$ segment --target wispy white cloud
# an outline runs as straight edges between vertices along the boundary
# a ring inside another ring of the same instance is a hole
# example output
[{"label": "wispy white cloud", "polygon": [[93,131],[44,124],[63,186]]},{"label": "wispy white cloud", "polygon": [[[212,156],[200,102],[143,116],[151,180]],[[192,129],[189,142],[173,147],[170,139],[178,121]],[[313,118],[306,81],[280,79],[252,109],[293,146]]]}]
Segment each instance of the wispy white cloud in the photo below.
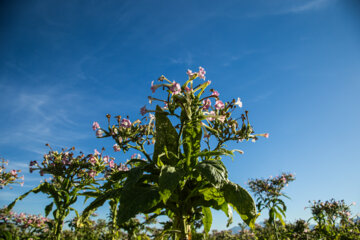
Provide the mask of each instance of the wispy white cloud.
[{"label": "wispy white cloud", "polygon": [[22,149],[37,153],[44,153],[44,144],[48,142],[56,146],[61,146],[62,142],[71,140],[82,139],[87,137],[76,131],[78,124],[73,120],[76,109],[73,102],[78,102],[81,97],[73,93],[66,91],[60,87],[54,86],[36,90],[28,88],[20,89],[19,91],[18,87],[7,87],[5,94],[1,97],[3,102],[7,102],[6,105],[1,106],[2,111],[7,113],[8,122],[2,126],[2,132],[7,136],[0,139],[0,145],[5,144],[19,147]]},{"label": "wispy white cloud", "polygon": [[281,2],[281,5],[276,5],[276,6],[271,4],[268,8],[263,10],[259,10],[245,14],[246,16],[251,18],[254,17],[259,17],[275,15],[295,14],[306,13],[304,12],[314,11],[318,10],[323,9],[332,3],[336,1],[337,0],[297,0],[295,1],[285,1]]},{"label": "wispy white cloud", "polygon": [[193,55],[189,52],[185,52],[187,53],[183,56],[181,56],[177,58],[170,58],[170,62],[173,64],[178,64],[182,65],[184,64],[188,66],[192,65],[193,63]]},{"label": "wispy white cloud", "polygon": [[298,13],[307,11],[316,10],[324,7],[328,5],[331,1],[332,0],[313,0],[311,1],[303,3],[301,0],[302,4],[295,6],[291,7],[280,12],[279,13],[279,14],[284,13],[282,14],[289,13]]}]

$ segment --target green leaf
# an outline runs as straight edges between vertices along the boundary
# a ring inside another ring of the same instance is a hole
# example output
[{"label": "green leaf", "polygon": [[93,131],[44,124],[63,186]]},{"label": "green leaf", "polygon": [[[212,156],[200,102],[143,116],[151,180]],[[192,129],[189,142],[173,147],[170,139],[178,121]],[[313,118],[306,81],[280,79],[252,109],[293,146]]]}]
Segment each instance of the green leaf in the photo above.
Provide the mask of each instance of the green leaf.
[{"label": "green leaf", "polygon": [[210,187],[208,188],[204,188],[198,191],[203,195],[205,201],[212,201],[212,200],[216,201],[218,206],[222,206],[225,202],[225,200],[223,196],[223,193],[216,188],[214,187]]},{"label": "green leaf", "polygon": [[276,217],[277,218],[278,218],[283,226],[285,226],[285,222],[284,222],[283,218],[280,213],[275,210],[277,209],[274,209]]},{"label": "green leaf", "polygon": [[228,203],[224,203],[221,207],[221,210],[225,213],[228,218],[227,225],[226,225],[228,228],[233,221],[233,213],[231,207]]},{"label": "green leaf", "polygon": [[47,217],[52,210],[54,202],[53,204],[53,202],[51,203],[45,207],[45,217]]},{"label": "green leaf", "polygon": [[197,158],[196,153],[197,155],[200,151],[200,146],[202,135],[202,126],[200,122],[190,123],[192,122],[185,124],[182,135],[183,143],[183,147],[186,158],[186,162],[187,166],[191,166],[194,167],[197,163]]},{"label": "green leaf", "polygon": [[[179,148],[178,144],[179,138],[178,134],[176,130],[173,126],[171,122],[168,118],[166,113],[157,105],[155,115],[156,123],[155,121],[156,135],[156,139],[154,149],[153,157],[153,161],[156,162],[160,154],[164,152],[164,148],[166,147],[167,151],[171,152],[177,155]],[[162,162],[169,165],[175,165],[177,161],[171,157],[164,156],[160,157]]]},{"label": "green leaf", "polygon": [[143,168],[141,167],[137,167],[130,169],[128,176],[124,184],[124,188],[131,187],[136,184],[143,175]]},{"label": "green leaf", "polygon": [[202,219],[204,226],[204,231],[206,235],[207,236],[208,236],[208,232],[210,231],[212,223],[212,215],[211,211],[209,207],[202,207],[202,211],[203,215],[204,215]]},{"label": "green leaf", "polygon": [[198,164],[195,168],[195,170],[199,171],[203,177],[209,181],[214,187],[219,187],[227,181],[227,172],[226,168],[223,164],[222,161],[216,160],[205,160]]},{"label": "green leaf", "polygon": [[249,193],[244,189],[238,185],[229,181],[227,183],[223,185],[221,189],[224,195],[226,202],[228,202],[238,213],[242,219],[249,227],[254,228],[255,221],[257,217],[256,209],[254,201]]},{"label": "green leaf", "polygon": [[31,193],[33,193],[38,194],[36,193],[42,192],[46,194],[50,194],[54,200],[54,201],[57,206],[59,205],[60,197],[59,192],[56,191],[52,185],[47,182],[45,182],[38,185],[38,186],[22,195],[17,198],[11,203],[9,205],[6,209],[10,210],[13,208],[17,201],[24,199],[25,197]]},{"label": "green leaf", "polygon": [[120,205],[118,211],[118,224],[124,223],[131,218],[136,216],[136,214],[140,213],[145,212],[158,204],[160,201],[159,189],[153,186],[142,184],[144,185],[138,185],[131,187],[133,188],[124,189],[120,198]]},{"label": "green leaf", "polygon": [[160,195],[163,202],[166,203],[167,201],[170,197],[172,193],[176,188],[179,184],[184,175],[184,171],[168,165],[164,165],[161,170],[160,176],[159,179],[159,183]]},{"label": "green leaf", "polygon": [[118,198],[120,197],[122,189],[112,189],[105,192],[99,196],[84,209],[82,215],[82,219],[87,219],[90,214],[93,213],[90,211],[92,211],[103,205],[106,201],[111,199]]}]

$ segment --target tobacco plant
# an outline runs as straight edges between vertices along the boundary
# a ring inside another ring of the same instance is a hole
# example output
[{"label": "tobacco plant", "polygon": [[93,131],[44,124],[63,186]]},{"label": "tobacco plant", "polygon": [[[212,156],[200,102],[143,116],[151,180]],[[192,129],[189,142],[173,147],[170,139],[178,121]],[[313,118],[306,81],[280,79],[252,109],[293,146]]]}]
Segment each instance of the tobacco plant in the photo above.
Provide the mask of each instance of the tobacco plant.
[{"label": "tobacco plant", "polygon": [[260,212],[265,209],[268,209],[269,213],[269,217],[268,222],[273,225],[276,235],[277,239],[279,239],[278,229],[276,222],[277,218],[284,227],[285,225],[284,219],[286,216],[286,207],[285,202],[280,198],[283,197],[290,198],[281,191],[288,185],[288,183],[295,180],[294,174],[290,174],[284,173],[281,175],[273,178],[271,177],[267,179],[252,179],[248,181],[249,188],[255,195],[257,203],[257,210]]},{"label": "tobacco plant", "polygon": [[[142,213],[154,218],[160,215],[167,215],[171,220],[161,235],[179,239],[191,239],[191,231],[196,221],[203,220],[205,235],[209,232],[212,222],[212,216],[210,208],[221,210],[229,217],[229,224],[232,220],[232,207],[249,226],[253,227],[257,216],[255,204],[249,193],[239,185],[228,180],[228,173],[222,159],[223,156],[234,156],[235,152],[243,153],[238,149],[228,150],[225,144],[230,141],[256,140],[258,136],[268,137],[268,133],[255,135],[249,120],[247,111],[243,114],[238,114],[237,109],[243,106],[240,99],[224,103],[219,97],[219,93],[215,90],[205,91],[212,82],[205,80],[205,71],[201,66],[198,72],[187,71],[189,79],[183,84],[169,81],[166,77],[162,76],[158,79],[160,84],[151,83],[151,89],[153,93],[160,88],[164,89],[166,95],[165,99],[149,97],[149,103],[156,101],[161,103],[162,107],[158,105],[154,110],[149,110],[144,106],[141,110],[141,115],[148,115],[141,119],[133,122],[127,117],[116,116],[117,124],[111,124],[111,117],[108,113],[108,129],[102,128],[96,121],[93,126],[98,138],[111,137],[115,140],[114,151],[139,151],[145,159],[132,159],[128,163],[134,166],[128,171],[123,171],[111,176],[110,182],[123,182],[119,188],[107,190],[85,209],[84,216],[91,210],[100,206],[107,200],[120,198],[117,214],[117,224],[121,225],[138,214]],[[233,118],[232,113],[240,117]],[[199,82],[197,78],[204,79]]]},{"label": "tobacco plant", "polygon": [[[1,157],[0,172],[0,189],[2,189],[6,186],[10,184],[19,183],[22,187],[24,183],[23,180],[24,180],[24,176],[21,176],[21,177],[17,174],[21,172],[21,170],[16,170],[14,169],[8,172],[6,172],[6,165],[8,165],[8,161]],[[17,181],[20,179],[22,182]]]},{"label": "tobacco plant", "polygon": [[[77,156],[71,151],[64,149],[60,152],[51,149],[49,153],[44,155],[43,160],[40,164],[36,161],[30,161],[30,172],[39,171],[40,175],[49,174],[52,178],[43,182],[38,186],[19,197],[8,206],[9,211],[13,207],[18,200],[21,200],[31,193],[43,193],[53,200],[50,204],[45,207],[45,211],[46,217],[52,211],[54,204],[56,209],[52,212],[54,219],[53,227],[51,226],[52,231],[51,236],[54,239],[60,239],[62,229],[65,219],[71,211],[74,211],[79,218],[77,210],[71,207],[77,200],[81,190],[91,187],[96,183],[95,177],[104,170],[106,164],[103,159],[101,153],[95,150],[95,154],[90,154],[86,156],[82,153]],[[75,150],[73,147],[71,150]]]}]

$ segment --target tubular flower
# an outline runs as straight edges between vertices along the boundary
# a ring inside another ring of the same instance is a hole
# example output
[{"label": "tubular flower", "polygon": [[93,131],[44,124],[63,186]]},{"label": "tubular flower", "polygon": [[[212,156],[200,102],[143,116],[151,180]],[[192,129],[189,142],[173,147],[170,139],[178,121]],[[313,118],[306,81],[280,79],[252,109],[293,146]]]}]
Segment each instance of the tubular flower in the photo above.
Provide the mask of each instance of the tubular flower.
[{"label": "tubular flower", "polygon": [[213,89],[211,96],[219,97],[218,96],[220,95],[218,91],[214,90]]},{"label": "tubular flower", "polygon": [[119,152],[121,150],[119,145],[117,144],[115,144],[114,143],[113,148],[115,152]]},{"label": "tubular flower", "polygon": [[195,73],[192,72],[192,70],[188,69],[186,73],[189,77],[189,78],[193,77]]},{"label": "tubular flower", "polygon": [[94,131],[99,128],[100,128],[100,126],[98,122],[93,122],[92,128]]},{"label": "tubular flower", "polygon": [[97,129],[96,132],[96,137],[100,138],[101,137],[102,137],[104,132],[100,129]]},{"label": "tubular flower", "polygon": [[141,115],[144,116],[147,112],[146,106],[143,106],[140,110]]},{"label": "tubular flower", "polygon": [[241,108],[243,105],[243,103],[242,103],[240,98],[239,97],[235,103],[235,105],[239,106]]},{"label": "tubular flower", "polygon": [[207,111],[209,109],[211,105],[211,100],[210,99],[207,99],[203,100],[203,110]]},{"label": "tubular flower", "polygon": [[104,162],[107,163],[108,163],[110,158],[108,157],[110,156],[104,156],[103,159]]},{"label": "tubular flower", "polygon": [[171,93],[175,95],[180,93],[181,92],[181,88],[180,84],[175,82],[174,80],[170,88],[170,91],[173,92]]},{"label": "tubular flower", "polygon": [[110,161],[109,162],[109,167],[112,168],[115,166],[114,161],[112,160]]},{"label": "tubular flower", "polygon": [[123,118],[125,119],[122,119],[121,124],[122,127],[129,128],[131,127],[131,121],[127,119]]},{"label": "tubular flower", "polygon": [[162,86],[161,84],[157,85],[154,85],[154,81],[151,82],[151,87],[152,93],[155,93],[156,89]]},{"label": "tubular flower", "polygon": [[215,104],[215,109],[219,110],[224,108],[225,107],[224,103],[220,100],[217,100]]}]

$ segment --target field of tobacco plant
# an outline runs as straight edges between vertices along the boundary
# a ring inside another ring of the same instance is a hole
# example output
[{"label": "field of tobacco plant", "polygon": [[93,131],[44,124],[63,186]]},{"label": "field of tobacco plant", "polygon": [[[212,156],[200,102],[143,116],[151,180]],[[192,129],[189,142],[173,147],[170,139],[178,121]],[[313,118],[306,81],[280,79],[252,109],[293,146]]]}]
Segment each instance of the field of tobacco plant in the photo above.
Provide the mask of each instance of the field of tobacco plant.
[{"label": "field of tobacco plant", "polygon": [[[160,77],[156,85],[153,80],[150,89],[154,95],[148,97],[149,104],[158,104],[152,109],[140,108],[142,118],[138,119],[118,115],[114,117],[107,113],[104,124],[94,122],[92,127],[97,138],[110,138],[114,140],[113,151],[125,154],[129,152],[133,154],[130,160],[122,162],[107,155],[105,149],[91,153],[78,152],[75,148],[54,149],[48,145],[50,151],[44,154],[42,159],[30,161],[30,171],[50,178],[14,200],[0,210],[0,239],[112,239],[166,239],[179,240],[202,239],[360,239],[360,220],[351,214],[350,207],[356,203],[350,204],[332,199],[327,201],[311,201],[307,207],[311,210],[312,215],[311,219],[300,219],[292,223],[286,222],[286,198],[290,198],[283,191],[284,187],[296,180],[293,173],[282,173],[275,177],[268,178],[250,179],[247,186],[242,186],[229,180],[227,170],[223,162],[223,157],[235,157],[243,152],[238,149],[228,149],[226,144],[232,142],[257,141],[260,137],[269,138],[269,133],[255,133],[249,119],[248,111],[241,111],[242,103],[239,97],[225,103],[217,90],[209,88],[211,81],[206,80],[204,68],[200,67],[197,72],[187,71],[188,79],[183,83],[168,80],[164,75]],[[21,200],[26,201],[27,195],[40,193],[50,199],[44,210],[44,216],[17,213],[12,210],[15,204]],[[213,219],[211,209],[220,210],[228,217],[228,227],[233,221],[232,214],[238,214],[242,220],[237,231],[216,231],[211,229]],[[17,170],[8,171],[3,158],[0,175],[0,183],[2,188],[18,183],[23,184],[23,179]],[[110,211],[107,219],[95,219],[97,209],[104,205],[108,206]],[[73,207],[76,202],[85,197],[86,201],[84,211],[79,211]],[[260,214],[268,217],[263,223],[257,220]],[[161,90],[164,97],[156,97],[155,93]],[[160,221],[159,216],[165,216],[166,221]],[[75,218],[68,219],[72,211]]]}]

